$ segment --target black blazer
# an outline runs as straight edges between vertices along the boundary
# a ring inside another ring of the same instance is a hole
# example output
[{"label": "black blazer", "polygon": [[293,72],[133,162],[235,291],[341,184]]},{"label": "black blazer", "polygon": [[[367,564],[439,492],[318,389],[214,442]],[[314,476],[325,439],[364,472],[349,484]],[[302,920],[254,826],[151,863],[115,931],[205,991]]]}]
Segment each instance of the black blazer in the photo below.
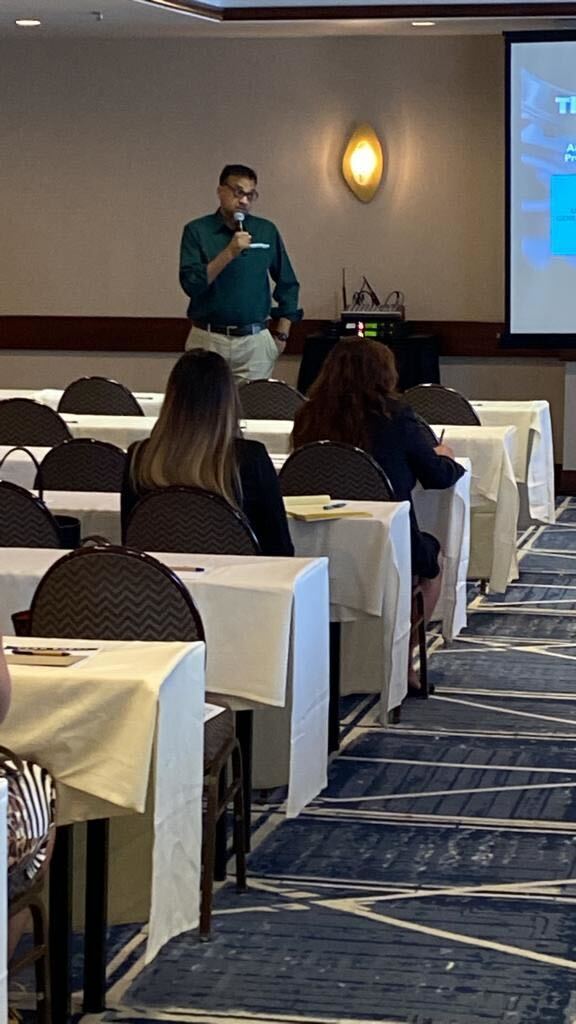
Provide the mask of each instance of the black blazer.
[{"label": "black blazer", "polygon": [[371,453],[384,470],[392,485],[396,499],[409,501],[412,533],[412,552],[413,574],[433,578],[439,572],[437,559],[439,548],[436,538],[419,530],[410,494],[418,481],[425,489],[445,489],[451,487],[464,473],[464,468],[447,456],[439,455],[434,451],[434,439],[428,429],[409,406],[398,400],[391,403],[391,416],[375,418],[372,427],[372,444]]},{"label": "black blazer", "polygon": [[[294,552],[276,472],[264,445],[257,441],[239,438],[235,441],[242,492],[242,508],[259,542],[262,554],[272,556],[293,556]],[[131,512],[144,492],[136,491],[131,478],[131,469],[136,452],[148,442],[134,443],[128,448],[121,493],[121,514],[122,534],[124,538]]]}]

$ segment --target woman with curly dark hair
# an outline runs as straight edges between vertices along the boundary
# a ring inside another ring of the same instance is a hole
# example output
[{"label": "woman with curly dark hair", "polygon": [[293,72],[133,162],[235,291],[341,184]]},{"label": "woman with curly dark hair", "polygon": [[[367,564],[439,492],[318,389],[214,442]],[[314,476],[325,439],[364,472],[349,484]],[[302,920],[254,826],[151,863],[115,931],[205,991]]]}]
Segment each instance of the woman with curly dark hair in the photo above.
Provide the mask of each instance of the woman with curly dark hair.
[{"label": "woman with curly dark hair", "polygon": [[[340,340],[326,360],[321,372],[309,392],[309,399],[296,413],[292,438],[294,449],[312,441],[329,440],[354,445],[370,453],[383,469],[392,485],[396,501],[410,501],[412,573],[423,587],[426,619],[430,617],[439,596],[441,583],[440,546],[436,538],[419,530],[410,494],[418,481],[424,488],[443,489],[452,486],[465,470],[453,460],[453,452],[448,446],[434,443],[433,434],[396,392],[397,374],[393,353],[383,344],[365,339],[353,337]],[[409,666],[409,685],[413,690],[419,686],[415,671]]]}]

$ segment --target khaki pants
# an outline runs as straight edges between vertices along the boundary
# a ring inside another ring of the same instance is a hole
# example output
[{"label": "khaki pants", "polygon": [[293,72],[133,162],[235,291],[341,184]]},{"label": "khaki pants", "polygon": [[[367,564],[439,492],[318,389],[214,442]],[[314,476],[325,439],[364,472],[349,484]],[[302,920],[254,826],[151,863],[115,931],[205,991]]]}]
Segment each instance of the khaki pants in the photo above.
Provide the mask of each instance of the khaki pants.
[{"label": "khaki pants", "polygon": [[271,375],[276,361],[280,353],[277,345],[269,330],[266,329],[256,334],[239,337],[230,337],[193,326],[190,331],[185,345],[185,349],[202,348],[219,353],[228,363],[235,377],[247,380],[268,379]]}]

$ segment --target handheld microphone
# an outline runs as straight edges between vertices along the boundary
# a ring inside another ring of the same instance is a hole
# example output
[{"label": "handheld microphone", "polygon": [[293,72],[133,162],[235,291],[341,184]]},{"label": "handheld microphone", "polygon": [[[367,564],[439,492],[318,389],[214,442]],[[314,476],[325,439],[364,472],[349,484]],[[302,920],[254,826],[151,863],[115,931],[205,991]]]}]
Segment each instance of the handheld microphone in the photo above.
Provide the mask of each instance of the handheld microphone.
[{"label": "handheld microphone", "polygon": [[233,218],[235,222],[236,226],[235,231],[242,231],[245,230],[243,226],[245,218],[245,214],[241,211],[234,211]]}]

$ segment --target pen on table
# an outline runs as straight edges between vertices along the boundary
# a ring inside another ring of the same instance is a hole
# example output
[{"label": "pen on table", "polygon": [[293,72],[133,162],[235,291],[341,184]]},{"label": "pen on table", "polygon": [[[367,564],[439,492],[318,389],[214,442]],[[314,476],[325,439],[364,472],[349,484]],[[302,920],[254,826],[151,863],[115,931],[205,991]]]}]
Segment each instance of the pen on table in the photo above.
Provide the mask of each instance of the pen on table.
[{"label": "pen on table", "polygon": [[206,567],[185,566],[173,566],[173,570],[177,572],[204,572]]},{"label": "pen on table", "polygon": [[334,501],[336,502],[331,502],[322,506],[323,510],[329,510],[338,508],[345,507],[346,502],[342,501]]}]

